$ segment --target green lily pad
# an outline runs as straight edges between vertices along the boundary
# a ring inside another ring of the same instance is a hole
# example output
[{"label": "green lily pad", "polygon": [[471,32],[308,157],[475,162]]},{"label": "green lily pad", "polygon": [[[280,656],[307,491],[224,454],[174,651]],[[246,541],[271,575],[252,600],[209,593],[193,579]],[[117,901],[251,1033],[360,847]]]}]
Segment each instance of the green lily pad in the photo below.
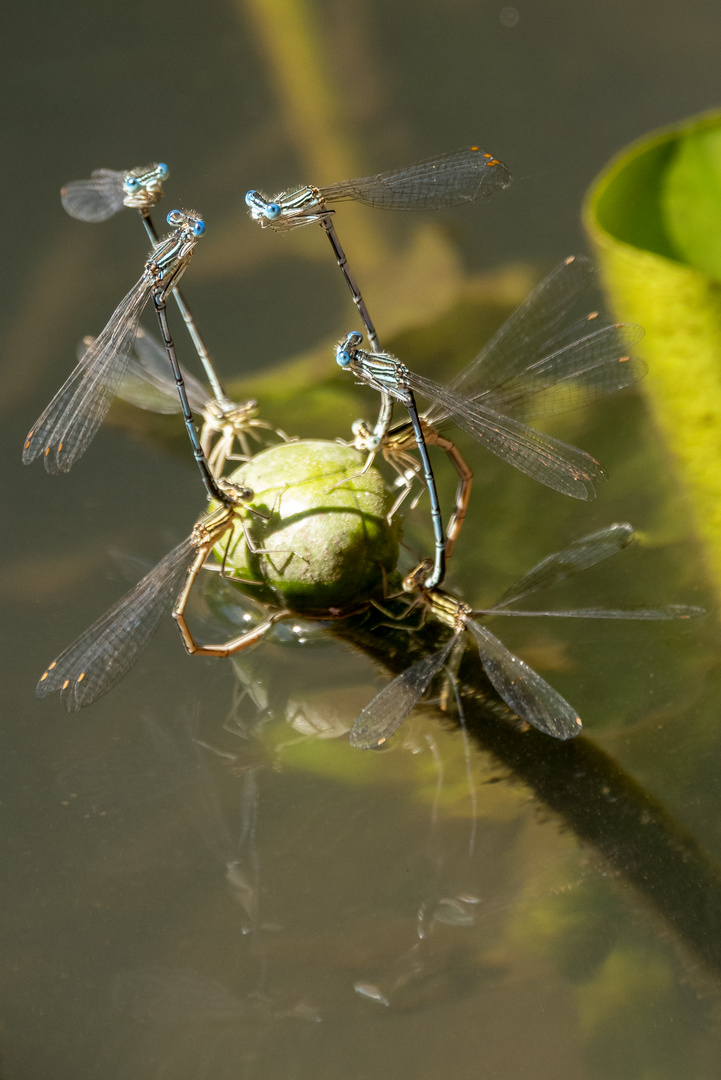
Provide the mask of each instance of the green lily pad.
[{"label": "green lily pad", "polygon": [[679,258],[707,274],[713,279],[721,282],[721,123],[713,123],[688,132],[673,145],[673,152],[665,170],[660,198],[660,204],[666,229]]},{"label": "green lily pad", "polygon": [[637,142],[612,161],[591,187],[584,209],[584,222],[598,255],[603,280],[617,315],[624,321],[640,323],[647,333],[638,350],[650,366],[643,386],[654,417],[674,461],[681,494],[687,495],[685,510],[705,544],[716,590],[721,594],[721,300],[721,242],[721,113],[714,112],[663,130]]}]

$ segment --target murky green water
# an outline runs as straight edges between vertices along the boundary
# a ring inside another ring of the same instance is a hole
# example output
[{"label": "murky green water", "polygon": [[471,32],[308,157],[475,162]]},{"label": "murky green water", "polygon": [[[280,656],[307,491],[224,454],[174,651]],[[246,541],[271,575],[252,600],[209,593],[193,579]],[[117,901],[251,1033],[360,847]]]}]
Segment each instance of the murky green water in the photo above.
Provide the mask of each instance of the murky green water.
[{"label": "murky green water", "polygon": [[[65,5],[16,9],[6,30],[4,161],[4,546],[0,588],[6,619],[2,772],[2,1076],[9,1080],[354,1078],[714,1078],[720,1074],[721,746],[717,618],[682,493],[638,395],[629,394],[557,422],[553,430],[599,457],[611,477],[592,505],[564,501],[463,442],[477,475],[471,512],[448,580],[470,603],[487,603],[540,557],[611,521],[631,520],[641,539],[622,555],[555,590],[557,606],[709,604],[703,621],[652,625],[508,623],[496,631],[577,706],[585,722],[584,739],[564,747],[469,709],[465,731],[433,705],[418,710],[385,752],[363,755],[344,736],[360,709],[389,677],[370,657],[322,631],[281,631],[235,663],[186,658],[173,627],[165,625],[122,686],[87,711],[68,717],[54,699],[36,702],[32,687],[46,663],[125,591],[133,570],[110,551],[152,563],[190,530],[203,498],[184,445],[118,411],[72,474],[57,478],[19,464],[21,439],[73,364],[76,340],[98,330],[139,273],[146,240],[130,214],[93,228],[65,218],[56,193],[63,182],[94,169],[165,159],[171,166],[167,203],[198,207],[209,225],[183,286],[225,377],[245,377],[303,353],[312,369],[356,319],[318,229],[283,237],[261,234],[245,216],[244,190],[362,174],[478,140],[511,164],[517,183],[486,205],[429,218],[344,209],[344,237],[384,340],[443,380],[453,364],[467,361],[534,278],[583,244],[578,223],[581,195],[600,165],[631,137],[716,103],[720,11],[697,0],[685,5],[542,3],[510,13],[499,4],[356,5],[345,2],[255,9],[232,1],[202,5]],[[319,381],[294,397],[286,372],[263,414],[296,435],[336,438],[375,403],[369,394]],[[192,611],[202,633],[230,636],[218,610],[197,600]],[[415,549],[429,545],[424,514],[406,532]],[[454,491],[453,475],[439,464],[442,498]]]}]

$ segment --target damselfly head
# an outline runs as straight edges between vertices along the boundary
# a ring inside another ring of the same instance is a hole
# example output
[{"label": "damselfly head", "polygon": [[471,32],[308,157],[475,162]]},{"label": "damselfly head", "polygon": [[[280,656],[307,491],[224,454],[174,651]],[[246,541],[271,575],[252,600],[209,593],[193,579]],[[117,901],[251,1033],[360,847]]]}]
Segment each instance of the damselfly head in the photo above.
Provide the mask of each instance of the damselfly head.
[{"label": "damselfly head", "polygon": [[154,163],[143,167],[136,167],[124,173],[123,178],[123,191],[128,198],[124,201],[128,205],[137,209],[155,204],[163,196],[162,182],[168,175],[168,166],[161,163]]},{"label": "damselfly head", "polygon": [[363,338],[359,332],[354,331],[348,333],[343,341],[339,342],[336,348],[336,361],[340,367],[348,367],[352,362],[355,356],[356,351],[362,342]]},{"label": "damselfly head", "polygon": [[433,568],[433,559],[425,559],[404,578],[402,584],[403,590],[407,592],[414,592],[421,588],[425,580]]},{"label": "damselfly head", "polygon": [[245,196],[245,201],[251,212],[251,217],[255,220],[261,220],[275,221],[281,214],[281,206],[276,202],[267,200],[261,193],[256,190],[249,190]]},{"label": "damselfly head", "polygon": [[360,419],[353,422],[352,427],[352,431],[354,438],[354,445],[357,449],[368,452],[375,452],[380,449],[382,442],[382,437],[375,434],[371,426],[364,419]]},{"label": "damselfly head", "polygon": [[253,490],[247,487],[233,483],[223,477],[217,481],[220,490],[231,498],[233,502],[240,504],[250,502],[254,496]]},{"label": "damselfly head", "polygon": [[205,223],[202,217],[198,212],[192,211],[187,211],[175,209],[169,212],[166,219],[169,224],[178,228],[181,228],[190,233],[197,238],[201,237],[205,233],[206,229]]}]

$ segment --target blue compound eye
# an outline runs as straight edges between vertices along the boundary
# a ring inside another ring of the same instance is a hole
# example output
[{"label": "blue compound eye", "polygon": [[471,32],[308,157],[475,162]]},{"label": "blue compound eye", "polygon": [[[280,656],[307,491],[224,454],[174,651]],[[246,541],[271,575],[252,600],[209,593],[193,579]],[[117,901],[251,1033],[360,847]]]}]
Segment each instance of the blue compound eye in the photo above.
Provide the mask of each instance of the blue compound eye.
[{"label": "blue compound eye", "polygon": [[264,211],[266,218],[270,220],[274,220],[280,216],[281,210],[280,206],[276,203],[268,203]]},{"label": "blue compound eye", "polygon": [[254,190],[249,190],[245,196],[245,201],[246,205],[250,207],[256,204],[254,198],[255,194],[256,194]]},{"label": "blue compound eye", "polygon": [[201,220],[197,220],[193,223],[192,230],[193,234],[197,237],[199,237],[203,235],[206,229],[205,222]]},{"label": "blue compound eye", "polygon": [[124,186],[128,193],[134,193],[139,189],[140,185],[140,181],[136,178],[132,178],[125,179]]},{"label": "blue compound eye", "polygon": [[175,225],[179,224],[182,219],[182,215],[179,210],[175,209],[170,211],[167,215],[166,219],[167,223],[171,225]]},{"label": "blue compound eye", "polygon": [[336,361],[339,366],[346,367],[350,365],[351,361],[349,353],[344,349],[339,347],[336,351]]},{"label": "blue compound eye", "polygon": [[163,163],[158,163],[157,168],[157,172],[160,178],[164,180],[167,176],[169,171],[167,165]]}]

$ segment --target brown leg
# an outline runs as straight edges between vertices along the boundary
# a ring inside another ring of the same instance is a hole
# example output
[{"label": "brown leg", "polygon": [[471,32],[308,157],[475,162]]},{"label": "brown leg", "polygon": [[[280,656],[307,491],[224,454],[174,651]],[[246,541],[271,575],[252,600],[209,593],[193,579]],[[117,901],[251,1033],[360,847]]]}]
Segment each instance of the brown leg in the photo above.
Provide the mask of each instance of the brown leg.
[{"label": "brown leg", "polygon": [[445,451],[452,463],[459,477],[459,482],[456,495],[456,503],[454,512],[449,521],[446,530],[446,558],[450,557],[464,521],[469,503],[473,477],[473,473],[464,461],[454,443],[435,432],[426,432],[426,439],[427,443],[434,445]]},{"label": "brown leg", "polygon": [[196,643],[188,626],[184,614],[190,592],[197,576],[211,548],[212,544],[208,543],[200,547],[189,571],[183,588],[174,607],[173,616],[178,626],[184,646],[189,654],[226,657],[254,644],[278,621],[293,614],[283,608],[274,612],[255,628],[223,644],[201,646]]}]

